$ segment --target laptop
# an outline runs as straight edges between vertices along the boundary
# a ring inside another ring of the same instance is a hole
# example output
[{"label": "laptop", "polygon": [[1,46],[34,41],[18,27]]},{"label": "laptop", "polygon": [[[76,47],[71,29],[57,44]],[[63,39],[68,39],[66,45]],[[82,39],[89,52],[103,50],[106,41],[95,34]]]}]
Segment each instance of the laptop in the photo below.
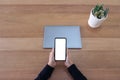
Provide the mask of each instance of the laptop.
[{"label": "laptop", "polygon": [[54,41],[55,37],[66,37],[67,39],[67,48],[82,48],[82,43],[81,39],[80,26],[45,26],[44,29],[44,37],[43,41],[44,39],[43,44],[43,48],[54,48]]}]

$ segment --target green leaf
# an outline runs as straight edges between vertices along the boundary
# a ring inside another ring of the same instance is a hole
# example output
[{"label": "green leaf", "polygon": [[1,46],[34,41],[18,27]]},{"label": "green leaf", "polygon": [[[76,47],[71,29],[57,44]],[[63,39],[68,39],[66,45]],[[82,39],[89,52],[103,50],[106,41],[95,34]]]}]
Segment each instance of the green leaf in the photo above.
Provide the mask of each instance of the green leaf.
[{"label": "green leaf", "polygon": [[103,4],[99,5],[97,4],[92,11],[92,14],[98,18],[99,19],[100,19],[107,16],[109,9],[110,8],[106,8],[105,11],[103,7],[104,5]]},{"label": "green leaf", "polygon": [[106,8],[106,10],[104,12],[104,16],[106,17],[108,13],[109,9],[110,8]]}]

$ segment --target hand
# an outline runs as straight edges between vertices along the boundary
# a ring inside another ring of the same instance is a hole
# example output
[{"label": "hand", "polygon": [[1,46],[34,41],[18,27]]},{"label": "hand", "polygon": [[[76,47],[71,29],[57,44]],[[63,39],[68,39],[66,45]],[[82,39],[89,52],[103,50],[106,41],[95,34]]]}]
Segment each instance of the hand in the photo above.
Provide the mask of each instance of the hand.
[{"label": "hand", "polygon": [[49,66],[54,67],[56,66],[56,63],[54,59],[54,48],[53,48],[49,55],[49,59],[48,64]]},{"label": "hand", "polygon": [[67,57],[65,63],[65,65],[67,68],[71,66],[73,63],[71,59],[71,56],[67,48]]}]

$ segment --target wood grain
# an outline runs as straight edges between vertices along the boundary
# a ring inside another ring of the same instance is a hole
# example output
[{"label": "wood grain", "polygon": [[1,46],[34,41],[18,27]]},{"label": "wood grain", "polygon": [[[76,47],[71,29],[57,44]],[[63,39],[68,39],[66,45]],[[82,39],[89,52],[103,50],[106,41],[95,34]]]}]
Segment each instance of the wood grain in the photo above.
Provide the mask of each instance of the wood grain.
[{"label": "wood grain", "polygon": [[[46,64],[48,60],[48,54],[50,50],[38,51],[34,51],[30,50],[32,51],[1,51],[0,54],[0,61],[3,61],[0,64],[0,73],[5,73],[0,75],[0,79],[1,79],[5,80],[9,78],[11,80],[23,80],[21,79],[25,80],[28,79],[32,80],[36,75],[36,73],[40,73],[39,72]],[[102,79],[105,80],[109,79],[109,78],[114,78],[115,80],[119,80],[120,73],[119,66],[120,68],[119,62],[120,60],[119,55],[120,57],[119,51],[84,51],[74,50],[70,49],[70,52],[75,54],[71,54],[74,62],[81,71],[91,80],[96,80],[98,77],[98,80]],[[60,80],[60,79],[64,80],[64,78],[70,79],[70,77],[62,63],[61,63],[57,65],[52,77],[50,78],[53,80],[57,78]],[[16,77],[14,76],[15,74],[16,76]],[[9,69],[8,67],[9,65]],[[11,73],[12,71],[12,75]],[[5,74],[7,75],[4,75]],[[60,75],[61,74],[63,75]],[[22,76],[24,77],[21,77]],[[111,80],[113,79],[110,79]]]},{"label": "wood grain", "polygon": [[99,0],[91,0],[93,1],[87,0],[82,1],[84,0],[63,0],[65,1],[61,0],[0,0],[0,4],[13,4],[11,5],[16,4],[47,4],[45,5],[50,4],[57,4],[55,5],[60,4],[66,4],[64,5],[69,4],[67,5],[72,4],[80,4],[84,5],[82,4],[88,5],[95,4],[96,6],[96,3],[101,3],[113,5],[119,5],[120,3],[120,1],[118,0],[110,0],[112,1],[108,0],[101,1]]},{"label": "wood grain", "polygon": [[[88,79],[89,80],[119,80],[120,78],[120,44],[120,0],[106,0],[102,1],[96,0],[62,0],[0,0],[0,80],[33,80],[46,64],[47,64],[48,60],[49,53],[52,49],[44,49],[42,48],[43,44],[44,26],[49,25],[77,25],[81,26],[81,31],[83,49],[69,49],[70,53],[71,53],[73,62],[75,63],[78,68]],[[105,7],[109,7],[110,11],[107,20],[100,26],[101,27],[96,29],[92,29],[88,26],[87,21],[88,20],[90,11],[94,5],[98,4],[96,3],[104,3]],[[56,67],[54,72],[49,80],[72,80],[72,78],[65,67],[63,62],[59,62]]]},{"label": "wood grain", "polygon": [[[46,6],[36,6],[32,5],[34,6],[0,6],[0,24],[1,22],[0,35],[1,33],[0,37],[42,37],[43,35],[44,26],[47,25],[77,25],[81,26],[81,29],[82,37],[116,37],[116,38],[120,37],[120,32],[119,34],[120,26],[120,22],[119,24],[120,19],[119,12],[120,14],[119,6],[114,6],[110,7],[110,11],[108,19],[107,19],[99,29],[95,30],[89,28],[87,22],[87,21],[89,17],[89,13],[92,7],[93,6],[81,6],[77,5],[67,6],[59,6],[61,5],[55,6],[50,5]],[[83,10],[86,9],[88,10]],[[63,18],[64,16],[64,20]]]},{"label": "wood grain", "polygon": [[[43,50],[43,39],[41,38],[0,38],[0,45],[1,43],[0,47],[0,51],[8,50],[6,51],[20,50],[20,51],[23,50],[27,51],[28,50]],[[118,38],[113,38],[115,39],[111,38],[82,38],[83,45],[83,49],[81,50],[100,50],[98,51],[105,50],[103,51],[108,50],[120,50],[120,45],[117,43],[120,43],[120,39]]]}]

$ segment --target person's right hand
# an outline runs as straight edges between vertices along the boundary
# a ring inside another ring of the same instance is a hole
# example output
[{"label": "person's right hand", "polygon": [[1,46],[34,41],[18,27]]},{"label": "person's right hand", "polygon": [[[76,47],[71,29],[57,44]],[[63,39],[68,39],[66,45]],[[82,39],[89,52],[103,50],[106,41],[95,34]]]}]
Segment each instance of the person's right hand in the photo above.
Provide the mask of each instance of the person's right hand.
[{"label": "person's right hand", "polygon": [[71,66],[73,63],[71,59],[71,56],[67,48],[67,57],[65,63],[65,65],[67,68]]}]

